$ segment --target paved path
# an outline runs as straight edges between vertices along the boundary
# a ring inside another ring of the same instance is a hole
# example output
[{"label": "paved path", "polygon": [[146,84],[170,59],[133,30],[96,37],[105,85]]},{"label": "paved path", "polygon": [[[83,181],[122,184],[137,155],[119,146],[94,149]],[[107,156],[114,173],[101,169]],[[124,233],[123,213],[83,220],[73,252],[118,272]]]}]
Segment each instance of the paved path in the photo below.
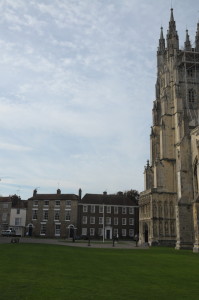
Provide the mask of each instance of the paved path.
[{"label": "paved path", "polygon": [[[111,242],[109,243],[105,242],[105,243],[94,241],[91,240],[90,245],[89,247],[88,242],[89,241],[80,241],[82,242],[77,241],[73,242],[70,240],[51,239],[47,238],[30,238],[23,237],[19,238],[19,243],[29,243],[48,244],[52,244],[59,245],[76,247],[97,248],[102,248],[121,249],[148,249],[148,246],[138,246],[137,248],[135,242],[131,241],[127,241],[115,242],[114,248],[112,243]],[[0,237],[0,244],[11,243],[11,237]]]}]

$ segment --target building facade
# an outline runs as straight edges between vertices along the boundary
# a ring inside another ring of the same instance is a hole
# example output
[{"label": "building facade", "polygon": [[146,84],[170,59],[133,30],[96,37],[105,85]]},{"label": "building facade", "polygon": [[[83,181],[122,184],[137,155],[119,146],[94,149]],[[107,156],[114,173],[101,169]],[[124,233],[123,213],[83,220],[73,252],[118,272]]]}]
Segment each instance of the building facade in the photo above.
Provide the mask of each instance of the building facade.
[{"label": "building facade", "polygon": [[87,194],[79,201],[78,208],[78,235],[84,238],[111,239],[114,237],[125,239],[132,239],[136,233],[138,235],[138,204],[135,198],[134,200],[127,197],[121,192],[116,195],[109,195],[105,192],[102,194]]},{"label": "building facade", "polygon": [[25,200],[21,200],[20,197],[19,197],[15,195],[15,196],[12,197],[12,205],[10,213],[10,228],[15,231],[16,235],[20,236],[24,236],[26,232],[26,219],[27,201]]},{"label": "building facade", "polygon": [[9,197],[0,197],[0,231],[9,229],[10,221],[10,216],[12,203],[12,199],[10,195]]},{"label": "building facade", "polygon": [[186,30],[186,37],[183,50],[179,48],[179,40],[172,8],[170,18],[166,39],[164,37],[162,27],[160,36],[157,54],[157,69],[156,98],[153,104],[153,123],[151,129],[150,141],[151,145],[150,151],[151,153],[150,162],[148,161],[144,171],[145,181],[145,191],[141,192],[139,202],[140,212],[139,237],[141,243],[147,242],[151,245],[156,244],[175,245],[176,249],[189,249],[193,248],[198,253],[198,176],[199,120],[198,116],[199,108],[199,22],[197,25],[197,30],[195,40],[195,45],[192,46],[188,34],[188,30]]},{"label": "building facade", "polygon": [[53,238],[56,237],[66,238],[74,236],[77,226],[77,212],[78,202],[79,196],[72,194],[61,194],[61,190],[59,188],[56,194],[38,194],[36,189],[33,193],[33,197],[28,199],[28,203],[26,223],[26,234],[30,236],[36,236]]}]

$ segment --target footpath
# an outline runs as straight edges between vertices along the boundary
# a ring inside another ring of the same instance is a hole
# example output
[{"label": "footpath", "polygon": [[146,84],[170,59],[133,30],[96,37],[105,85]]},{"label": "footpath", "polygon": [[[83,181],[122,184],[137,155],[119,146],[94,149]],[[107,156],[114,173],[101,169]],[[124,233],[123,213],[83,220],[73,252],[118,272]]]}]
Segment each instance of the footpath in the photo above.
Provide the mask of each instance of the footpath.
[{"label": "footpath", "polygon": [[[109,248],[114,249],[112,248],[119,249],[149,249],[148,245],[135,246],[137,244],[133,241],[122,241],[114,242],[114,245],[112,241],[109,242],[105,241],[104,243],[101,241],[91,240],[90,242],[87,240],[77,240],[74,242],[70,239],[58,239],[40,238],[20,237],[16,242],[22,243],[26,243],[31,244],[31,243],[38,244],[50,244],[66,246],[75,247],[99,248]],[[10,237],[0,237],[0,244],[10,243],[15,241],[16,240]]]}]

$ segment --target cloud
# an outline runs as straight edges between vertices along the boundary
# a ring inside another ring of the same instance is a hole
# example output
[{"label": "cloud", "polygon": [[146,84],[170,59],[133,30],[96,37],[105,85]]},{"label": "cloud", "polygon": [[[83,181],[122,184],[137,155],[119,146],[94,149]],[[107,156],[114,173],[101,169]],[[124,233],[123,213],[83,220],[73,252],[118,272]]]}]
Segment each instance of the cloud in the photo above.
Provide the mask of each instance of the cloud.
[{"label": "cloud", "polygon": [[[152,103],[155,96],[156,66],[156,55],[161,23],[165,32],[168,26],[170,7],[165,1],[111,0],[83,0],[72,1],[66,0],[32,1],[20,0],[15,1],[7,0],[0,3],[1,20],[0,47],[0,109],[1,113],[0,124],[0,162],[2,171],[14,178],[2,186],[3,193],[10,194],[20,186],[23,197],[29,197],[36,186],[40,186],[42,192],[55,191],[59,180],[64,191],[76,192],[80,185],[85,192],[101,192],[106,189],[113,192],[130,188],[143,189],[143,167],[149,155],[149,140]],[[184,39],[185,20],[194,37],[197,23],[194,1],[178,5],[176,0],[174,10],[180,38]]]},{"label": "cloud", "polygon": [[30,151],[31,149],[32,148],[20,145],[6,143],[2,143],[1,141],[0,145],[0,149],[2,149],[10,151]]}]

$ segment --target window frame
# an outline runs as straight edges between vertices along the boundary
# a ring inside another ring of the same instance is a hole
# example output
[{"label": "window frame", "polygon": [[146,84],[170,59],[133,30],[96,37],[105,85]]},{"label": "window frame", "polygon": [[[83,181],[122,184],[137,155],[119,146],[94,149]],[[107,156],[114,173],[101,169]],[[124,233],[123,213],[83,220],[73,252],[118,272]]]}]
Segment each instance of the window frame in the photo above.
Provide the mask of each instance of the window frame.
[{"label": "window frame", "polygon": [[34,207],[38,207],[38,205],[39,201],[37,200],[33,200],[33,205]]},{"label": "window frame", "polygon": [[87,228],[83,227],[82,228],[82,235],[87,236]]},{"label": "window frame", "polygon": [[66,207],[71,207],[72,202],[70,201],[72,200],[66,200]]},{"label": "window frame", "polygon": [[114,217],[114,225],[118,225],[118,217]]},{"label": "window frame", "polygon": [[122,214],[127,214],[127,207],[122,207]]},{"label": "window frame", "polygon": [[129,207],[129,214],[134,214],[134,207]]},{"label": "window frame", "polygon": [[46,234],[46,229],[47,229],[46,227],[46,223],[42,223],[40,229],[40,235],[45,236]]},{"label": "window frame", "polygon": [[46,220],[47,221],[49,216],[48,211],[49,210],[44,210],[43,213],[43,220]]},{"label": "window frame", "polygon": [[122,225],[125,226],[127,225],[126,218],[122,218]]},{"label": "window frame", "polygon": [[111,214],[111,206],[109,205],[107,206],[106,207],[106,212],[107,214]]},{"label": "window frame", "polygon": [[99,217],[98,222],[99,224],[103,224],[103,217]]},{"label": "window frame", "polygon": [[55,236],[60,236],[61,232],[61,224],[55,224]]},{"label": "window frame", "polygon": [[129,225],[132,225],[133,227],[134,223],[134,218],[129,218]]},{"label": "window frame", "polygon": [[111,217],[106,217],[106,225],[111,225]]},{"label": "window frame", "polygon": [[103,205],[99,205],[99,213],[104,213],[104,206]]},{"label": "window frame", "polygon": [[130,228],[132,229],[129,229],[129,237],[134,237],[134,229]]},{"label": "window frame", "polygon": [[86,213],[88,212],[88,205],[83,205],[83,212]]},{"label": "window frame", "polygon": [[47,207],[49,206],[49,200],[44,200],[44,206]]},{"label": "window frame", "polygon": [[71,211],[70,210],[66,210],[65,213],[65,221],[70,221],[71,219]]},{"label": "window frame", "polygon": [[126,229],[122,229],[122,237],[126,237]]},{"label": "window frame", "polygon": [[59,210],[55,210],[54,213],[54,221],[59,221],[60,219],[60,211]]},{"label": "window frame", "polygon": [[94,236],[95,234],[95,228],[90,228],[90,232],[89,230],[90,234],[90,236]]},{"label": "window frame", "polygon": [[56,207],[60,207],[61,202],[59,201],[61,200],[55,200],[55,205]]},{"label": "window frame", "polygon": [[82,224],[85,224],[83,225],[87,224],[88,220],[87,216],[83,216],[82,219]]},{"label": "window frame", "polygon": [[16,217],[15,220],[15,226],[21,226],[22,224],[22,218]]},{"label": "window frame", "polygon": [[[37,220],[38,218],[38,210],[34,209],[32,211],[32,220]],[[36,217],[35,218],[35,216],[36,216]]]},{"label": "window frame", "polygon": [[94,216],[90,216],[90,224],[95,224],[95,217]]},{"label": "window frame", "polygon": [[118,206],[114,206],[114,214],[118,214]]}]

